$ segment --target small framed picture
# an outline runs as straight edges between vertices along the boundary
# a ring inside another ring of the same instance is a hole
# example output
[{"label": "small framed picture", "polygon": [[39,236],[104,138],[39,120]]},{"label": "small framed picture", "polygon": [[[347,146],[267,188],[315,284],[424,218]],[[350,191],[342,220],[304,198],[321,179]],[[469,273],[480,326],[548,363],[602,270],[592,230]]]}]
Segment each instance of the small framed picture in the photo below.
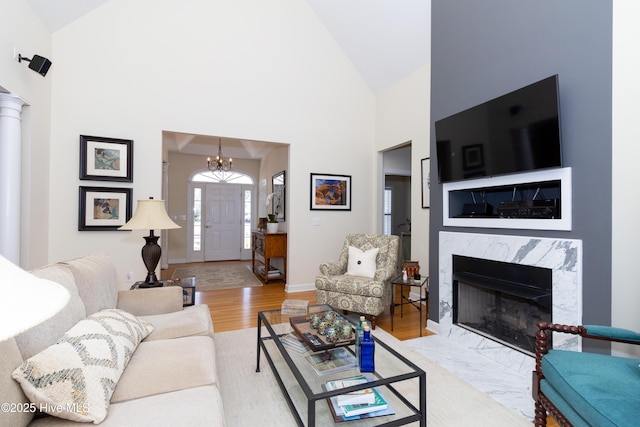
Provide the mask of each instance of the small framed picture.
[{"label": "small framed picture", "polygon": [[125,188],[86,187],[80,186],[79,194],[78,231],[111,231],[116,230],[123,225],[131,218],[132,212],[132,189]]},{"label": "small framed picture", "polygon": [[351,211],[351,175],[340,175],[311,173],[310,180],[310,210],[336,210]]},{"label": "small framed picture", "polygon": [[421,174],[422,204],[422,208],[429,208],[430,206],[430,158],[428,157],[421,160]]},{"label": "small framed picture", "polygon": [[133,140],[120,139],[80,135],[80,180],[96,180],[122,182],[133,182]]}]

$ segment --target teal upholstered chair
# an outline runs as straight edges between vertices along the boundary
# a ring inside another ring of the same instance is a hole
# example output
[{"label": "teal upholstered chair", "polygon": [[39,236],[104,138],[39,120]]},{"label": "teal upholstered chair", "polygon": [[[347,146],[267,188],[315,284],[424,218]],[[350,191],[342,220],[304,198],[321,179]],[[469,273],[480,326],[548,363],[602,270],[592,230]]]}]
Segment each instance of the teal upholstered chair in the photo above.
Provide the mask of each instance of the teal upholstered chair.
[{"label": "teal upholstered chair", "polygon": [[533,374],[533,397],[535,401],[535,426],[546,426],[547,411],[562,426],[640,426],[640,360],[637,359],[585,352],[548,349],[548,336],[553,332],[568,333],[581,336],[585,339],[594,339],[633,344],[640,344],[640,334],[624,329],[594,325],[572,326],[542,323],[538,323],[538,332],[536,338],[536,368]]},{"label": "teal upholstered chair", "polygon": [[340,256],[337,262],[328,262],[320,265],[320,275],[315,279],[317,304],[329,304],[336,309],[369,315],[372,329],[375,328],[376,317],[383,313],[386,308],[390,306],[391,301],[392,287],[390,281],[395,273],[399,246],[399,237],[373,234],[348,234],[345,239]]}]

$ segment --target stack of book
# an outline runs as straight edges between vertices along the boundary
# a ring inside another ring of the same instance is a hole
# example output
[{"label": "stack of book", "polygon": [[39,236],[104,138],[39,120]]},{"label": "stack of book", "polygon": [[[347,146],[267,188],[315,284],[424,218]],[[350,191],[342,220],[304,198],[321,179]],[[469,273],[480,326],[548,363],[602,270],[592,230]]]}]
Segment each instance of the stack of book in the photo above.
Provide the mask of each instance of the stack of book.
[{"label": "stack of book", "polygon": [[306,315],[308,311],[309,300],[303,300],[285,299],[281,306],[281,314],[286,315]]},{"label": "stack of book", "polygon": [[[393,410],[377,388],[369,388],[359,391],[336,396],[329,399],[329,406],[334,416],[335,421],[346,421],[395,414]],[[326,390],[330,391],[366,383],[370,381],[366,376],[358,376],[345,379],[332,381],[328,381],[325,385]]]},{"label": "stack of book", "polygon": [[[269,266],[269,269],[267,273],[267,277],[270,278],[276,278],[280,276],[280,270],[272,266]],[[261,265],[257,267],[258,272],[262,275],[264,275],[265,271],[265,266]]]}]

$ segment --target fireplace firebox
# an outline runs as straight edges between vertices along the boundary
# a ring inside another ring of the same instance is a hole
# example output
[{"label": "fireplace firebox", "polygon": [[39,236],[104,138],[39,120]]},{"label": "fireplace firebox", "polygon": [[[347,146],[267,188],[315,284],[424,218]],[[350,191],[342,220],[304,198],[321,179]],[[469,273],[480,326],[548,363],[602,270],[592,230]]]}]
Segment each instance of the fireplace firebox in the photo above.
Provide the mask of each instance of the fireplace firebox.
[{"label": "fireplace firebox", "polygon": [[529,355],[535,355],[535,335],[537,331],[537,323],[541,321],[551,322],[552,304],[552,269],[456,255],[453,255],[453,323]]}]

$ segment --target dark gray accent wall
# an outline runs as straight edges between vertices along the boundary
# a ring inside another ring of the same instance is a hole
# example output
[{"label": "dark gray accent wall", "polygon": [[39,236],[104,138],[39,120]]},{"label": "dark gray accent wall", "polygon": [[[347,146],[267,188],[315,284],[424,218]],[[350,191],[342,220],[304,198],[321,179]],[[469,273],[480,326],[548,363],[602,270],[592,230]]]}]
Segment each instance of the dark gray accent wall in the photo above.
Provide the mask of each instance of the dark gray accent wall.
[{"label": "dark gray accent wall", "polygon": [[438,311],[438,237],[441,230],[467,232],[581,239],[583,243],[583,323],[610,325],[611,319],[611,232],[612,88],[612,1],[591,0],[432,0],[432,19],[431,130],[431,170],[436,171],[435,121],[552,75],[558,74],[564,166],[572,167],[573,189],[573,226],[571,231],[553,231],[442,227],[442,187],[433,176],[431,190],[430,259],[430,317],[437,321]]}]

